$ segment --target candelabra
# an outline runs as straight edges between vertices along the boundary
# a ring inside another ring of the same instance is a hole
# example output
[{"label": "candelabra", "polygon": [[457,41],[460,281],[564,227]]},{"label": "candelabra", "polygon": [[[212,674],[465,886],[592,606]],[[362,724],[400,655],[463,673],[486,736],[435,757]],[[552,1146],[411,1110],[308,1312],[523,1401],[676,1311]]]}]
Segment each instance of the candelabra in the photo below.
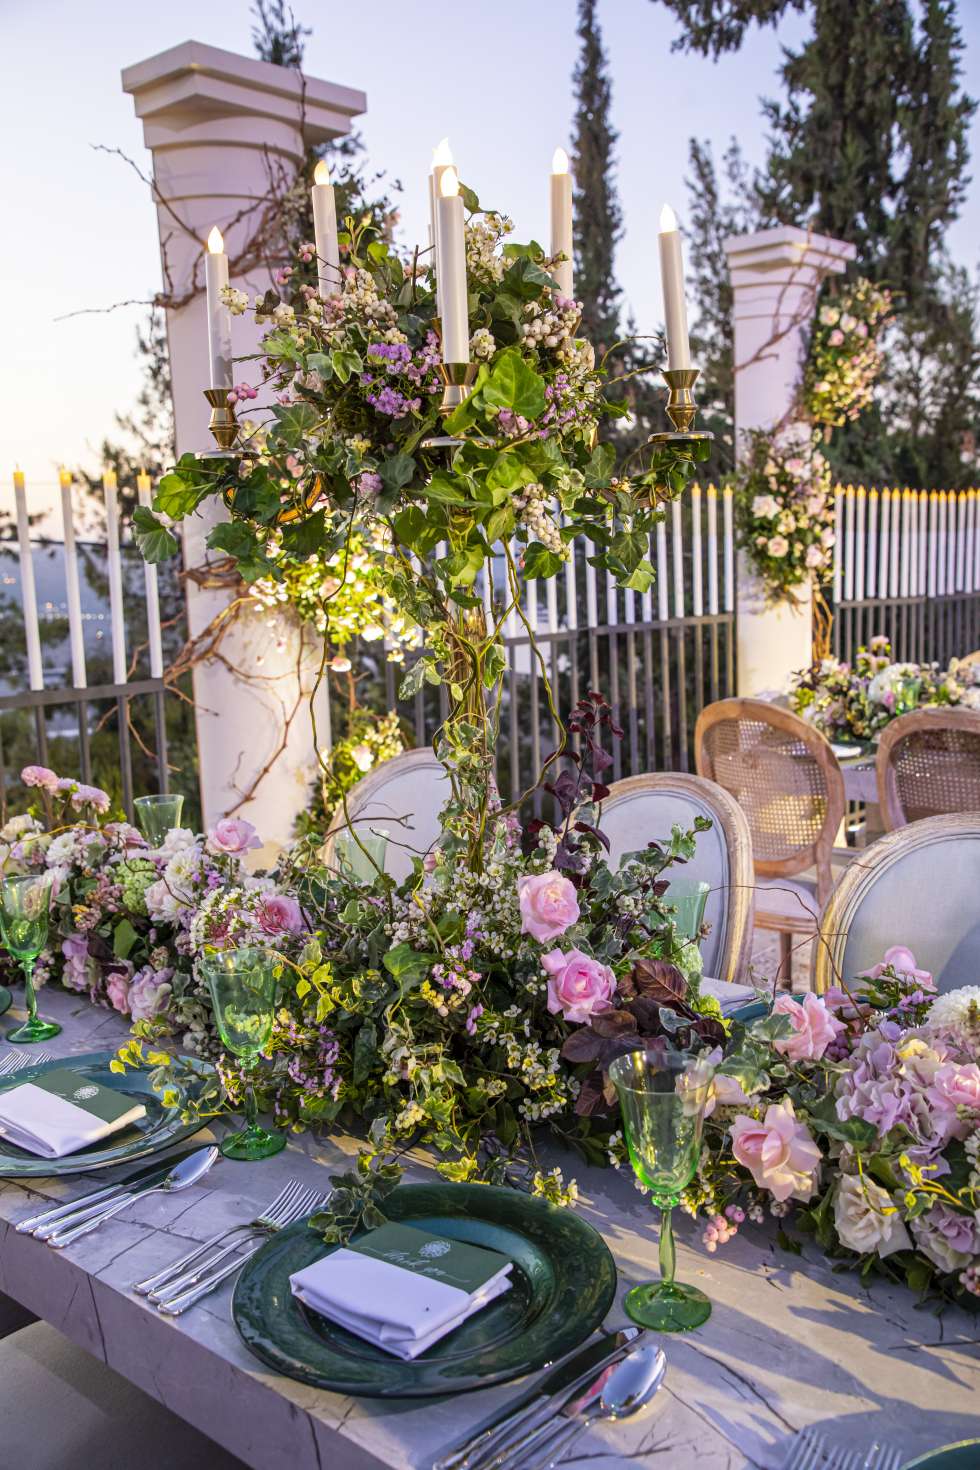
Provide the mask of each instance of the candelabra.
[{"label": "candelabra", "polygon": [[206,452],[209,457],[227,457],[233,454],[239,430],[233,407],[227,401],[229,389],[212,387],[203,391],[204,395],[211,407],[209,429],[217,445],[216,450]]},{"label": "candelabra", "polygon": [[696,417],[697,409],[692,390],[699,375],[699,369],[695,368],[680,369],[664,369],[662,374],[669,390],[666,406],[667,417],[674,426],[674,430],[654,434],[649,441],[654,445],[673,445],[679,449],[686,443],[711,442],[714,436],[709,431],[695,431],[692,427]]}]

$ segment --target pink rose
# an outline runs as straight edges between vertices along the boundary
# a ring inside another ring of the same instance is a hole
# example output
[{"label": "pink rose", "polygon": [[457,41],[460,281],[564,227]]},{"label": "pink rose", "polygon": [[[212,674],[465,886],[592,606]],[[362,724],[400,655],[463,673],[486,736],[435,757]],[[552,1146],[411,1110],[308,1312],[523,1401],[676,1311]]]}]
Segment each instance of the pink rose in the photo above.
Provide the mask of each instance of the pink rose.
[{"label": "pink rose", "polygon": [[298,934],[306,928],[300,905],[296,899],[285,895],[269,895],[262,900],[258,908],[257,917],[259,926],[266,935],[273,936],[288,934]]},{"label": "pink rose", "polygon": [[[974,1063],[950,1062],[938,1067],[925,1095],[931,1105],[937,1130],[947,1139],[952,1138],[966,1139],[974,1130],[980,1117],[980,1066]],[[972,1117],[962,1118],[958,1112],[961,1107],[967,1111]]]},{"label": "pink rose", "polygon": [[907,947],[899,945],[890,947],[884,954],[882,962],[863,972],[858,972],[861,978],[879,979],[886,968],[892,967],[898,975],[908,980],[914,980],[921,989],[934,992],[936,988],[931,972],[917,967],[914,954]]},{"label": "pink rose", "polygon": [[844,334],[839,328],[835,328],[829,335],[829,344],[836,347],[842,345],[844,341]]},{"label": "pink rose", "polygon": [[530,934],[538,942],[548,942],[560,936],[579,919],[580,911],[575,888],[572,882],[554,869],[546,873],[523,876],[518,881],[519,904],[522,923],[522,932]]},{"label": "pink rose", "polygon": [[846,1029],[843,1023],[832,1014],[822,999],[814,994],[807,994],[802,1003],[787,994],[780,994],[773,1005],[773,1013],[788,1016],[793,1028],[792,1034],[773,1043],[775,1049],[795,1062],[820,1059],[836,1036]]},{"label": "pink rose", "polygon": [[106,986],[107,996],[112,1006],[122,1014],[129,1014],[129,993],[130,987],[128,979],[120,973],[113,973],[109,978]]},{"label": "pink rose", "polygon": [[50,793],[55,793],[59,788],[59,779],[54,771],[40,765],[28,765],[22,769],[20,776],[22,783],[29,787],[40,788]]},{"label": "pink rose", "polygon": [[549,976],[547,1007],[552,1014],[562,1013],[565,1019],[572,1022],[586,1022],[594,1015],[610,1009],[616,986],[615,976],[610,969],[576,948],[566,953],[556,949],[542,956],[542,965]]},{"label": "pink rose", "polygon": [[813,1194],[821,1158],[820,1150],[806,1126],[798,1122],[791,1100],[768,1106],[763,1122],[744,1115],[737,1116],[731,1124],[732,1150],[735,1160],[750,1172],[758,1188],[768,1190],[779,1203],[794,1198],[807,1201]]},{"label": "pink rose", "polygon": [[242,819],[226,817],[216,822],[208,833],[207,844],[211,851],[219,855],[242,856],[249,850],[260,848],[262,844],[253,825]]},{"label": "pink rose", "polygon": [[62,974],[62,983],[68,989],[81,992],[88,988],[89,980],[88,938],[83,934],[70,934],[62,942],[61,949],[65,962]]},{"label": "pink rose", "polygon": [[137,973],[129,988],[128,999],[131,1018],[134,1021],[151,1019],[165,1010],[170,998],[172,989],[170,982],[174,971],[170,968],[155,972],[149,966]]}]

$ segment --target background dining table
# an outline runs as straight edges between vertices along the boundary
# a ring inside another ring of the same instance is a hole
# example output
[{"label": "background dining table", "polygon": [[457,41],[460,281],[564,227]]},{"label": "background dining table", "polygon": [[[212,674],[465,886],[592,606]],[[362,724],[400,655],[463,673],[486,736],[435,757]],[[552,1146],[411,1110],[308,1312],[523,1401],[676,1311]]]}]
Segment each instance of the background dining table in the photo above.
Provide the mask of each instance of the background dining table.
[{"label": "background dining table", "polygon": [[[778,1247],[775,1223],[745,1227],[713,1256],[699,1242],[700,1227],[678,1213],[678,1277],[700,1286],[712,1298],[713,1314],[699,1331],[663,1340],[670,1361],[666,1385],[645,1417],[588,1431],[573,1452],[577,1470],[622,1465],[651,1470],[698,1465],[698,1470],[777,1470],[798,1427],[817,1424],[831,1443],[856,1447],[880,1438],[910,1457],[931,1447],[980,1433],[980,1319],[955,1307],[938,1316],[902,1285],[881,1279],[864,1284],[807,1245],[800,1256]],[[430,1466],[442,1447],[479,1423],[518,1391],[516,1383],[440,1400],[371,1400],[342,1396],[275,1375],[244,1348],[230,1316],[230,1283],[178,1318],[161,1317],[131,1286],[222,1227],[252,1217],[292,1176],[325,1189],[331,1172],[357,1152],[353,1138],[292,1135],[284,1153],[259,1163],[219,1162],[201,1185],[178,1196],[148,1196],[90,1235],[58,1252],[13,1228],[18,1220],[94,1187],[91,1176],[0,1183],[0,1287],[12,1315],[19,1307],[44,1319],[257,1470],[368,1470]],[[582,1214],[603,1234],[619,1266],[621,1290],[605,1324],[612,1330],[626,1321],[619,1301],[627,1286],[656,1275],[656,1214],[624,1173],[581,1167],[567,1154],[555,1157],[580,1182]],[[128,1034],[124,1018],[63,992],[44,991],[41,1008],[65,1026],[51,1046],[56,1056],[114,1048]],[[421,1180],[428,1174],[422,1159],[409,1172]]]}]

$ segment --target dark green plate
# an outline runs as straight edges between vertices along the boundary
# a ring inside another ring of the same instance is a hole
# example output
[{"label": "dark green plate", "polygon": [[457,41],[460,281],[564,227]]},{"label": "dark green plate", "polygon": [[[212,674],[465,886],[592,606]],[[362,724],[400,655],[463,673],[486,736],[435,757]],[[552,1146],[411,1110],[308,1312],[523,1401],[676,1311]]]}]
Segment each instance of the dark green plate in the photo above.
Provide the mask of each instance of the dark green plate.
[{"label": "dark green plate", "polygon": [[[122,1092],[145,1103],[146,1115],[142,1120],[101,1142],[58,1159],[41,1158],[0,1137],[0,1177],[19,1178],[77,1174],[105,1168],[159,1152],[198,1131],[203,1125],[199,1122],[182,1123],[180,1115],[187,1093],[177,1086],[178,1100],[173,1106],[165,1107],[159,1095],[151,1089],[148,1072],[128,1070],[122,1076],[109,1070],[114,1051],[63,1057],[33,1066],[26,1066],[0,1080],[0,1092],[33,1080],[45,1072],[68,1067],[82,1077]],[[203,1075],[211,1070],[208,1063],[193,1061],[194,1069]]]},{"label": "dark green plate", "polygon": [[12,1003],[12,995],[9,989],[4,986],[0,986],[0,1015],[4,1014],[10,1007]]},{"label": "dark green plate", "polygon": [[977,1470],[980,1465],[980,1439],[971,1439],[946,1446],[923,1455],[905,1465],[904,1470],[946,1470]]},{"label": "dark green plate", "polygon": [[233,1319],[247,1347],[270,1367],[294,1379],[349,1395],[372,1397],[430,1396],[462,1392],[513,1379],[547,1365],[584,1341],[600,1325],[615,1297],[617,1274],[611,1254],[599,1234],[571,1210],[555,1207],[512,1189],[477,1184],[400,1185],[384,1203],[388,1216],[436,1234],[501,1251],[514,1261],[511,1289],[413,1362],[402,1362],[298,1303],[289,1289],[289,1276],[331,1251],[303,1221],[276,1234],[247,1264],[237,1280],[232,1307]]}]

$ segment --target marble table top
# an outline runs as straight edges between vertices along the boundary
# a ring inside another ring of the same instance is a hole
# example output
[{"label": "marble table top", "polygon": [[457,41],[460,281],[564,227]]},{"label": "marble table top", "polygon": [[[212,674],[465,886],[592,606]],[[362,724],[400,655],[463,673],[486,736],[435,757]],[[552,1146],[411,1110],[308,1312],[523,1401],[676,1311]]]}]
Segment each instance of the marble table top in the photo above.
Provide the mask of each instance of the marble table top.
[{"label": "marble table top", "polygon": [[[835,1274],[818,1253],[800,1257],[781,1252],[768,1229],[748,1227],[715,1255],[707,1255],[690,1220],[678,1215],[678,1278],[698,1284],[712,1298],[713,1315],[699,1331],[664,1341],[669,1360],[667,1383],[647,1416],[585,1434],[572,1457],[578,1470],[624,1465],[656,1470],[698,1466],[698,1470],[778,1470],[795,1429],[815,1423],[832,1443],[856,1447],[882,1438],[910,1457],[936,1445],[980,1434],[980,1319],[955,1309],[940,1317],[919,1309],[908,1290],[879,1281],[865,1289],[852,1273]],[[161,1316],[129,1287],[223,1226],[254,1215],[292,1175],[326,1187],[329,1173],[357,1149],[353,1140],[296,1136],[278,1157],[250,1165],[222,1159],[203,1184],[177,1196],[150,1196],[60,1253],[11,1226],[44,1206],[42,1201],[70,1199],[93,1187],[90,1178],[32,1180],[28,1187],[0,1179],[0,1289],[225,1446],[255,1470],[335,1470],[430,1466],[439,1450],[515,1394],[514,1384],[440,1400],[385,1401],[348,1399],[276,1376],[246,1351],[230,1319],[230,1283],[175,1320]],[[566,1172],[579,1178],[583,1213],[604,1235],[617,1260],[623,1288],[656,1274],[655,1214],[627,1177],[611,1171],[577,1169],[564,1157]],[[56,1056],[114,1047],[127,1032],[122,1019],[63,993],[44,991],[41,1010],[61,1021],[65,1031],[49,1045]],[[626,1321],[618,1300],[605,1325],[614,1329]]]}]

